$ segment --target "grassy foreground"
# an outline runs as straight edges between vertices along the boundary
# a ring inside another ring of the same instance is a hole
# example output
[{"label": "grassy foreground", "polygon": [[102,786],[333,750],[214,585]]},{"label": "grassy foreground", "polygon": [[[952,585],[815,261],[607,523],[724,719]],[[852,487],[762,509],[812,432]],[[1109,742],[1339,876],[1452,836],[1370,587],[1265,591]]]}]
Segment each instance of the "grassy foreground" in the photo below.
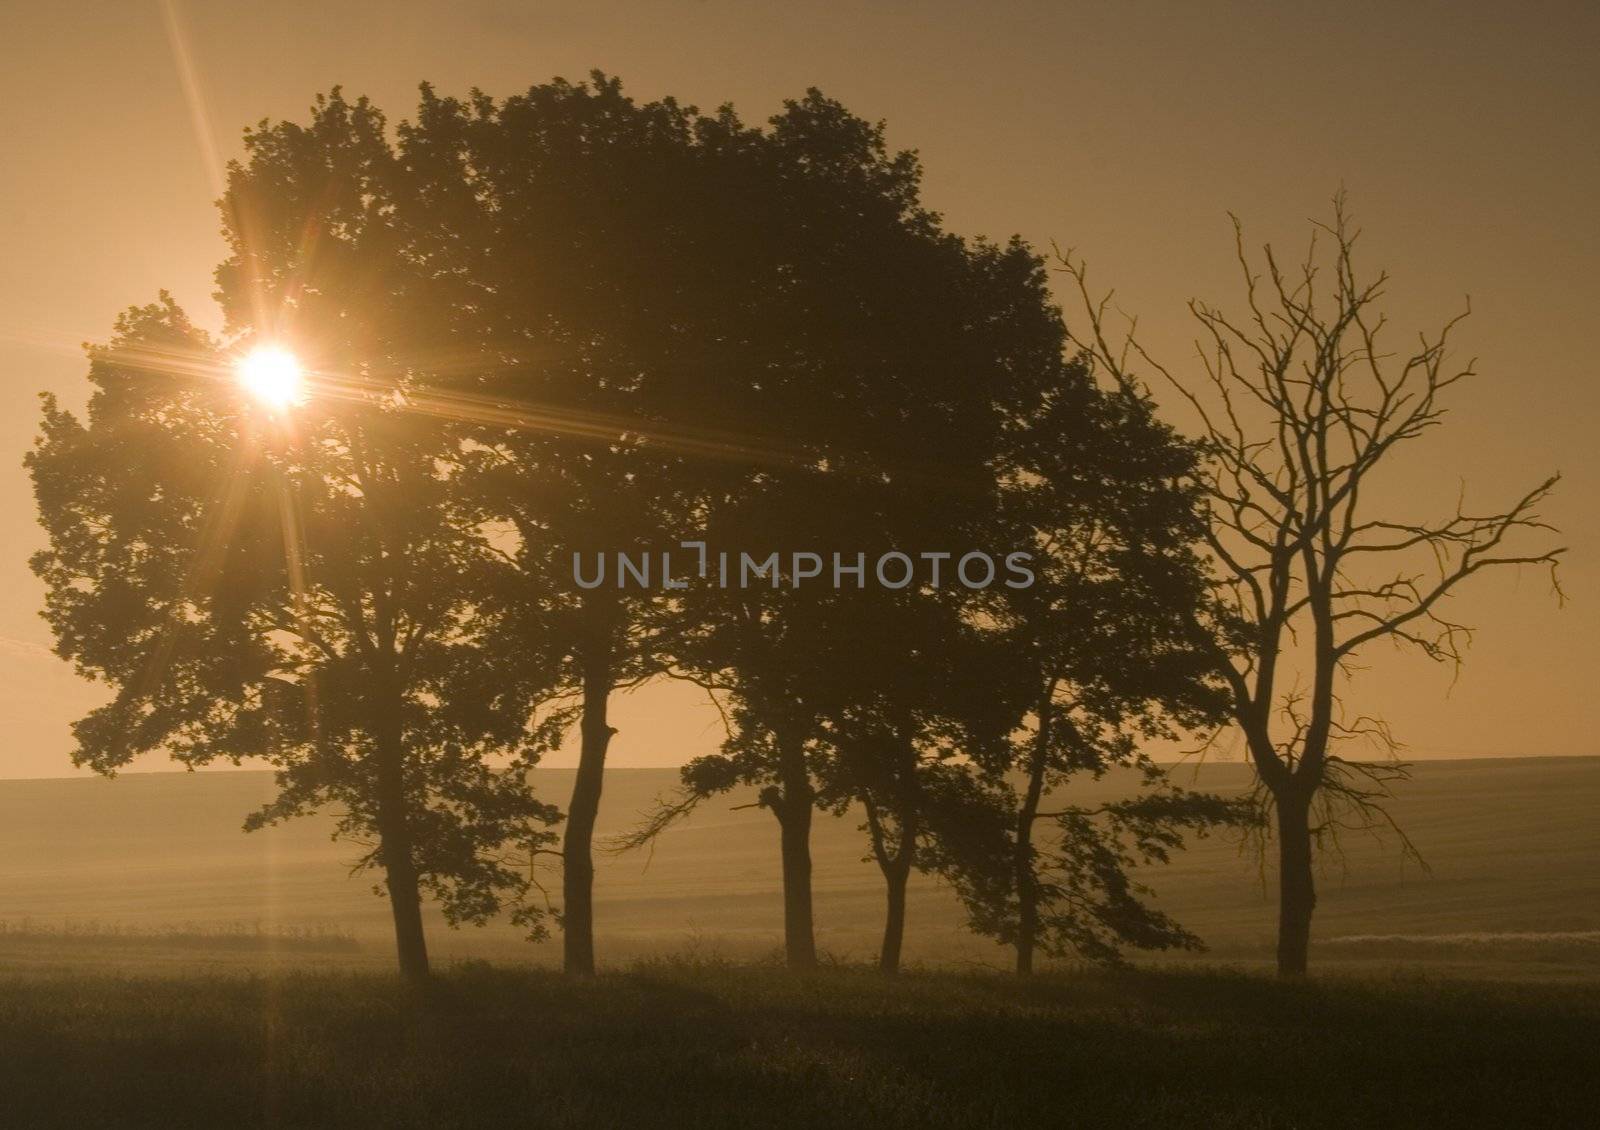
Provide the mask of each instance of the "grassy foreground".
[{"label": "grassy foreground", "polygon": [[806,978],[763,967],[655,962],[580,985],[540,971],[461,965],[420,994],[381,974],[321,972],[195,977],[98,974],[0,975],[0,1120],[8,1127],[908,1126],[1271,1127],[1585,1125],[1596,1111],[1593,1035],[1600,1023],[1600,986],[1318,979],[1288,986],[1254,975],[1202,971],[1058,973],[1024,986],[994,974],[913,973],[889,983],[862,969],[834,969]]}]

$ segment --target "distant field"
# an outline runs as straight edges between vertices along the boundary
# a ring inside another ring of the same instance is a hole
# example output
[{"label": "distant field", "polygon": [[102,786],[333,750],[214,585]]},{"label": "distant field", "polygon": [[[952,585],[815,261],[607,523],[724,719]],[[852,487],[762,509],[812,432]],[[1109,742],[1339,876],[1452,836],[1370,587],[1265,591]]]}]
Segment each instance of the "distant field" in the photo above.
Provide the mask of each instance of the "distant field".
[{"label": "distant field", "polygon": [[[291,956],[297,964],[380,965],[387,963],[387,905],[371,894],[371,878],[347,875],[355,848],[330,840],[331,821],[314,818],[246,836],[239,823],[273,788],[267,773],[135,774],[115,779],[0,781],[0,969],[47,971],[63,965],[108,964],[182,968]],[[1425,762],[1393,807],[1432,867],[1431,876],[1401,859],[1396,845],[1352,838],[1342,860],[1328,859],[1316,921],[1317,963],[1396,963],[1503,976],[1600,976],[1600,758]],[[749,958],[774,952],[781,938],[776,825],[765,811],[732,809],[749,796],[716,800],[662,838],[654,853],[602,859],[597,882],[597,925],[602,961],[620,965],[663,952]],[[1258,860],[1231,840],[1209,840],[1148,875],[1164,906],[1214,947],[1205,960],[1253,964],[1268,956],[1275,908]],[[875,949],[881,911],[880,882],[853,820],[819,820],[815,840],[818,942],[841,960],[865,960]],[[965,932],[954,898],[929,880],[914,888],[907,947],[909,961],[941,965],[1003,965],[1005,953]],[[554,962],[555,946],[528,947],[509,926],[453,932],[436,922],[430,940],[437,957]],[[620,832],[676,781],[671,770],[612,770],[607,777],[600,833]],[[1179,775],[1185,785],[1229,791],[1245,787],[1244,766],[1212,765]],[[535,778],[545,796],[564,801],[571,773],[549,769]],[[1087,802],[1121,788],[1109,780],[1077,794]]]}]

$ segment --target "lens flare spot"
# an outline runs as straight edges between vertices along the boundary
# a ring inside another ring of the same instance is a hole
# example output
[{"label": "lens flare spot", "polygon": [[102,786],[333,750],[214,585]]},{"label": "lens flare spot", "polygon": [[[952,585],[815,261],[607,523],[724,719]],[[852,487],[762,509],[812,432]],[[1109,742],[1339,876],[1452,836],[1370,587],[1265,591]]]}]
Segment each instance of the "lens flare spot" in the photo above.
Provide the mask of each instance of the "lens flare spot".
[{"label": "lens flare spot", "polygon": [[275,346],[265,346],[254,349],[239,360],[236,367],[238,378],[243,387],[255,398],[274,410],[283,410],[302,402],[305,397],[304,373],[296,357],[288,350]]}]

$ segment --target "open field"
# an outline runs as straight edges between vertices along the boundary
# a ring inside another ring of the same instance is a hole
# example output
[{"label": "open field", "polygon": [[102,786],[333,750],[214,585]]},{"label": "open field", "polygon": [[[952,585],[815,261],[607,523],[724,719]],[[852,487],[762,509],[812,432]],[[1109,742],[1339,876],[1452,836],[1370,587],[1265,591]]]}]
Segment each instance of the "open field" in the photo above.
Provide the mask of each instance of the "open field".
[{"label": "open field", "polygon": [[[0,969],[45,971],[61,965],[187,970],[291,959],[297,964],[388,967],[388,914],[367,878],[347,874],[355,847],[329,840],[330,822],[312,818],[247,836],[239,823],[273,788],[268,774],[242,772],[0,782]],[[1399,796],[1394,810],[1433,867],[1431,876],[1401,859],[1396,844],[1350,840],[1345,861],[1330,860],[1321,884],[1314,963],[1419,967],[1471,975],[1600,977],[1600,764],[1600,758],[1424,762]],[[602,961],[617,965],[671,952],[750,959],[773,953],[781,937],[776,827],[767,812],[731,809],[749,797],[715,799],[661,840],[654,854],[602,858],[597,884],[597,930]],[[1276,912],[1256,857],[1231,840],[1202,841],[1149,877],[1166,908],[1211,943],[1204,961],[1254,965],[1268,956]],[[881,884],[853,821],[820,819],[815,838],[819,945],[840,960],[863,961],[874,953],[881,914]],[[929,880],[914,886],[906,956],[926,965],[1004,965],[1006,953],[966,933],[953,898]],[[553,963],[557,946],[528,946],[508,925],[452,932],[436,921],[430,939],[437,958]],[[670,770],[611,770],[600,821],[603,836],[628,827],[675,778]],[[1224,790],[1244,787],[1242,765],[1210,765],[1181,782]],[[541,791],[563,799],[571,776],[551,769],[537,775]],[[1087,802],[1122,787],[1110,779],[1077,794]]]},{"label": "open field", "polygon": [[[926,968],[889,981],[855,964],[872,955],[881,912],[878,879],[851,820],[819,822],[816,846],[820,942],[839,963],[805,978],[778,969],[777,839],[769,815],[721,799],[663,838],[653,857],[607,858],[599,876],[599,935],[607,972],[590,984],[554,975],[555,946],[529,947],[508,927],[431,934],[442,976],[420,993],[393,977],[386,904],[346,870],[352,847],[329,841],[327,822],[313,819],[247,837],[238,822],[272,787],[262,773],[0,782],[0,1125],[37,1127],[902,1126],[1266,1127],[1583,1125],[1593,1120],[1593,1033],[1600,1025],[1600,759],[1423,763],[1395,809],[1433,865],[1431,877],[1400,861],[1395,846],[1360,842],[1324,877],[1314,980],[1284,984],[1264,976],[1274,915],[1256,859],[1229,841],[1207,841],[1152,877],[1164,905],[1213,943],[1213,952],[1121,971],[1056,969],[1027,984],[975,966],[1003,966],[1007,954],[964,932],[952,897],[930,881],[915,888],[908,956]],[[670,772],[622,770],[609,777],[603,831],[621,831],[674,779]],[[1211,766],[1191,785],[1242,788],[1241,766]],[[559,797],[568,775],[549,770],[538,781]],[[1090,801],[1120,787],[1107,781],[1080,795]]]},{"label": "open field", "polygon": [[582,984],[542,971],[462,966],[422,995],[408,995],[394,977],[344,972],[269,977],[133,977],[92,974],[0,979],[0,1120],[13,1127],[390,1127],[567,1126],[916,1127],[1481,1127],[1590,1125],[1595,1108],[1592,1035],[1600,1021],[1600,987],[1322,979],[1297,984],[1205,971],[1052,974],[1027,987],[1001,975],[918,973],[890,982],[865,971],[833,970],[802,979],[771,968],[658,962]]}]

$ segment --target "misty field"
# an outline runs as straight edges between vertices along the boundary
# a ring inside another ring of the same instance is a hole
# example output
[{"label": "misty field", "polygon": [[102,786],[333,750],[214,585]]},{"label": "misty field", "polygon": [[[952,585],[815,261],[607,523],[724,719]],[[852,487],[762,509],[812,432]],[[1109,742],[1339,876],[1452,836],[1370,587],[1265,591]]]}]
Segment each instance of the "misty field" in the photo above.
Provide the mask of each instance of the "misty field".
[{"label": "misty field", "polygon": [[[274,961],[388,969],[393,939],[385,902],[371,894],[372,876],[348,874],[358,847],[329,840],[330,823],[316,818],[246,835],[239,828],[245,814],[271,794],[268,774],[243,772],[0,782],[0,969],[41,971],[56,966],[195,970]],[[1326,857],[1315,933],[1318,963],[1526,977],[1600,974],[1600,758],[1421,762],[1393,808],[1432,868],[1429,875],[1401,857],[1396,843],[1347,836],[1344,859]],[[616,966],[665,955],[756,960],[777,952],[782,931],[775,821],[738,794],[709,802],[647,852],[599,858],[597,921],[601,963]],[[1276,917],[1258,855],[1233,839],[1209,839],[1146,875],[1166,908],[1211,945],[1201,962],[1254,965],[1270,955]],[[818,819],[815,844],[818,946],[838,962],[866,961],[874,954],[882,911],[881,881],[854,820]],[[929,966],[1005,966],[1008,953],[966,932],[953,897],[929,879],[912,888],[907,960]],[[452,931],[434,919],[428,937],[436,958],[556,964],[559,945],[528,946],[510,925]],[[599,827],[602,838],[623,831],[676,781],[672,770],[609,770]],[[1228,791],[1245,787],[1242,765],[1215,764],[1176,773],[1178,782]],[[559,799],[570,790],[570,773],[550,769],[536,774],[541,793]],[[1116,793],[1123,783],[1111,777],[1076,794],[1084,802]],[[558,891],[560,877],[552,865],[545,884]]]},{"label": "misty field", "polygon": [[[833,960],[814,976],[789,975],[776,964],[781,926],[773,821],[739,796],[709,804],[645,855],[607,856],[598,879],[602,977],[577,983],[550,971],[556,946],[528,946],[508,927],[453,932],[434,921],[430,940],[443,974],[421,993],[395,978],[386,909],[319,820],[245,836],[238,821],[271,790],[262,773],[165,774],[0,783],[0,1124],[8,1126],[995,1126],[1260,1127],[1581,1125],[1592,1116],[1592,1034],[1600,1024],[1600,858],[1594,813],[1600,800],[1600,759],[1423,763],[1395,807],[1433,868],[1426,876],[1388,844],[1348,841],[1346,867],[1324,874],[1312,981],[1285,984],[1266,976],[1274,918],[1256,856],[1231,840],[1207,840],[1152,877],[1164,905],[1211,943],[1211,952],[1119,971],[1059,967],[1026,984],[982,966],[1003,967],[1006,953],[963,932],[954,900],[930,881],[916,887],[908,941],[913,971],[891,982],[858,965],[871,956],[880,914],[879,882],[852,821],[819,821],[816,838],[819,943]],[[603,833],[625,830],[674,779],[670,771],[614,770],[608,777]],[[1205,787],[1243,788],[1243,768],[1219,764],[1200,772]],[[552,797],[568,787],[563,771],[538,778]],[[1110,780],[1079,796],[1111,795]]]}]

